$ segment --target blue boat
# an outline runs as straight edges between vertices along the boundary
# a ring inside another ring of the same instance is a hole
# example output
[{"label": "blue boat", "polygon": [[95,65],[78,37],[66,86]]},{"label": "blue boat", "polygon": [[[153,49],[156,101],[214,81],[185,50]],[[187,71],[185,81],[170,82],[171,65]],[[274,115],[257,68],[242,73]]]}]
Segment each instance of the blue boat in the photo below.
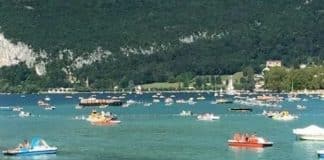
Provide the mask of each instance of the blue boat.
[{"label": "blue boat", "polygon": [[12,156],[26,156],[33,155],[52,154],[56,154],[57,150],[57,147],[52,147],[47,144],[43,139],[37,138],[33,138],[30,145],[29,144],[26,140],[24,143],[25,144],[20,144],[17,148],[3,151],[4,156],[5,155]]},{"label": "blue boat", "polygon": [[320,158],[324,158],[324,150],[318,150],[317,153],[318,157]]}]

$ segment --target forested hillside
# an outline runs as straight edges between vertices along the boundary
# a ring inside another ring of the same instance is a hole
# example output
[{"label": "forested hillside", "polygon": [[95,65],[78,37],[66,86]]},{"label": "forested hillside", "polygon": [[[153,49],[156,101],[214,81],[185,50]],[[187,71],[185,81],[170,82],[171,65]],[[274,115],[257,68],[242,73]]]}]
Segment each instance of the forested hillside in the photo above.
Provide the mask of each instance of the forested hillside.
[{"label": "forested hillside", "polygon": [[[46,68],[46,74],[39,76],[33,66],[24,65],[24,62],[12,67],[3,67],[0,71],[0,91],[16,90],[17,86],[22,90],[37,90],[52,87],[85,87],[85,80],[89,80],[90,89],[111,89],[117,85],[123,88],[127,87],[130,83],[139,84],[153,82],[176,81],[181,80],[184,75],[208,75],[231,74],[249,66],[253,67],[258,73],[267,59],[280,59],[288,67],[296,66],[302,63],[323,63],[324,55],[324,4],[322,0],[218,0],[67,0],[9,0],[0,2],[0,32],[13,43],[21,42],[28,45],[34,52],[35,60],[34,65],[41,64]],[[20,76],[14,76],[13,72]]]}]

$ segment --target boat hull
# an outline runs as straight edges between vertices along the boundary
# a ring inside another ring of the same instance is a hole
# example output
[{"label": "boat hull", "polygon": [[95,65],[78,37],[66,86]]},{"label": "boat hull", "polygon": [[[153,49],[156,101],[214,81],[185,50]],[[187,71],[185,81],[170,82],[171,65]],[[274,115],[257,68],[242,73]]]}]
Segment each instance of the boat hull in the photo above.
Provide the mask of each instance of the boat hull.
[{"label": "boat hull", "polygon": [[215,114],[205,113],[207,114],[198,115],[197,118],[199,121],[212,121],[220,119],[220,117],[218,116],[213,115]]},{"label": "boat hull", "polygon": [[297,138],[300,140],[311,140],[320,141],[324,141],[324,135],[297,135]]},{"label": "boat hull", "polygon": [[254,110],[251,108],[231,108],[228,110],[233,111],[247,112],[251,112]]},{"label": "boat hull", "polygon": [[242,142],[228,142],[229,144],[229,146],[240,147],[256,148],[269,147],[273,145],[274,144],[270,142],[266,143],[258,143]]},{"label": "boat hull", "polygon": [[41,151],[43,150],[33,151],[26,151],[18,152],[4,151],[3,154],[9,156],[27,156],[36,155],[51,154],[56,154],[57,150],[55,149],[51,149],[53,150],[47,150]]},{"label": "boat hull", "polygon": [[106,126],[115,125],[121,123],[121,121],[116,120],[116,121],[102,122],[91,122],[91,124],[99,126]]},{"label": "boat hull", "polygon": [[219,104],[232,104],[234,102],[232,101],[217,101],[214,103]]},{"label": "boat hull", "polygon": [[298,118],[298,117],[293,116],[285,117],[281,117],[273,116],[271,117],[273,120],[284,121],[291,121]]},{"label": "boat hull", "polygon": [[324,158],[324,150],[318,150],[317,153],[318,158]]}]

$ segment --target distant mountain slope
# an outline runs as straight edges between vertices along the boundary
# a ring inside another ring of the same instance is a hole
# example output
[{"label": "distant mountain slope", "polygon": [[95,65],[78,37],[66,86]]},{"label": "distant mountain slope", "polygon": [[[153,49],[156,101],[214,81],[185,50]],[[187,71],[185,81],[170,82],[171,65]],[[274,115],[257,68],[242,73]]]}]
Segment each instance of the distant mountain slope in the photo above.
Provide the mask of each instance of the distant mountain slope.
[{"label": "distant mountain slope", "polygon": [[[173,79],[182,73],[191,73],[195,75],[233,73],[240,70],[245,66],[251,66],[259,70],[266,59],[282,59],[286,65],[291,66],[301,63],[319,63],[324,60],[324,3],[320,0],[287,0],[283,1],[271,0],[241,0],[214,1],[206,0],[179,0],[175,1],[161,0],[69,0],[53,0],[47,1],[33,0],[0,1],[0,21],[1,31],[5,37],[13,43],[21,42],[33,49],[35,61],[33,64],[46,69],[46,75],[41,84],[43,87],[70,86],[68,79],[83,82],[88,78],[91,86],[95,88],[109,88],[119,84],[121,80],[128,82],[132,80],[136,83],[145,83]],[[62,82],[46,84],[57,80],[57,75],[61,75]],[[2,55],[1,59],[7,58]]]}]

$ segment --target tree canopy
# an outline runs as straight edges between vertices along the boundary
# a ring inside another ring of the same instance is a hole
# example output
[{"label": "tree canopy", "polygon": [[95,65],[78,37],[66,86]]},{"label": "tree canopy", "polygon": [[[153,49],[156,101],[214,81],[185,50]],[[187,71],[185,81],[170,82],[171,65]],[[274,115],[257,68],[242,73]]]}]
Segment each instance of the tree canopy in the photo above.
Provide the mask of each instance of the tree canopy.
[{"label": "tree canopy", "polygon": [[[186,86],[195,75],[212,75],[231,74],[242,70],[247,67],[251,67],[255,72],[259,72],[263,69],[265,61],[269,59],[275,59],[282,60],[285,66],[292,67],[297,66],[301,63],[310,64],[323,64],[324,54],[324,3],[320,0],[312,0],[307,3],[303,0],[260,0],[256,1],[246,0],[228,0],[224,1],[198,0],[135,0],[51,0],[47,1],[35,0],[0,1],[0,32],[4,33],[5,37],[14,42],[22,42],[31,46],[35,52],[45,51],[49,59],[46,63],[47,73],[44,77],[37,77],[32,69],[19,67],[23,74],[11,79],[1,77],[3,84],[6,80],[10,86],[25,85],[26,83],[35,84],[41,88],[56,87],[85,86],[85,81],[89,80],[90,89],[112,89],[116,85],[127,87],[130,81],[136,84],[182,80]],[[71,68],[72,75],[76,77],[78,84],[72,84],[68,82],[68,74],[63,70],[75,61],[76,57],[90,54],[99,47],[113,54],[101,60],[80,68]],[[72,59],[64,58],[57,58],[59,53],[66,48],[74,53]],[[18,68],[1,68],[2,74],[8,74]],[[251,76],[246,76],[241,82],[252,86]],[[280,86],[276,89],[282,89],[282,84],[275,84]],[[271,77],[277,79],[282,77]],[[276,71],[281,74],[280,70]]]}]

